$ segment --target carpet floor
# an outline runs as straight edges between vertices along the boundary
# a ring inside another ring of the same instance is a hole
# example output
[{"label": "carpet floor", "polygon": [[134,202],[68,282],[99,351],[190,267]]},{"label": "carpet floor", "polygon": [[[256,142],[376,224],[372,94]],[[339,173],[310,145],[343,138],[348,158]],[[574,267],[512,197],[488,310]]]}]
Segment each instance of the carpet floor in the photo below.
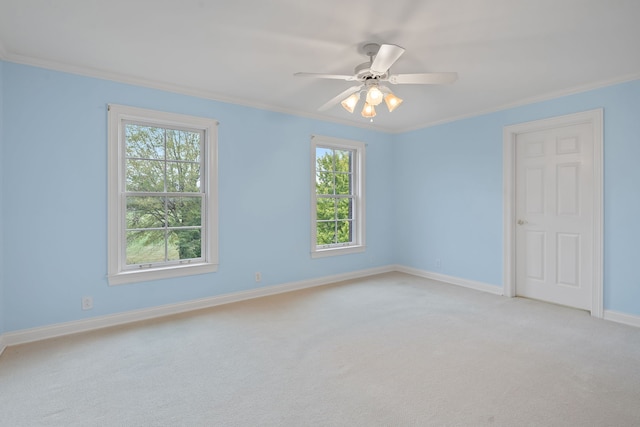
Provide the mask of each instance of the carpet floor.
[{"label": "carpet floor", "polygon": [[0,358],[0,426],[511,426],[640,426],[640,329],[592,318],[585,312],[520,298],[510,299],[399,273],[390,273],[316,288],[267,297],[149,321],[11,347]]}]

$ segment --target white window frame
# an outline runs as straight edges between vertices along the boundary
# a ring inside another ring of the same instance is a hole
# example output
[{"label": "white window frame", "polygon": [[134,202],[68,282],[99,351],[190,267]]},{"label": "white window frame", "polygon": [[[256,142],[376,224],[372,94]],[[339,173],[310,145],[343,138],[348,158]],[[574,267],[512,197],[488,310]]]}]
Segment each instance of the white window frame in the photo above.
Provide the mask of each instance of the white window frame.
[{"label": "white window frame", "polygon": [[[315,258],[364,252],[366,248],[365,241],[365,146],[364,142],[334,138],[325,136],[313,135],[311,139],[311,185],[310,189],[311,195],[311,257]],[[352,158],[353,163],[352,168],[353,212],[354,211],[352,226],[353,239],[351,243],[317,246],[317,206],[316,183],[316,151],[317,147],[352,151],[354,154]]]},{"label": "white window frame", "polygon": [[[115,285],[199,274],[218,271],[218,210],[217,159],[217,130],[218,122],[212,119],[151,110],[121,105],[109,104],[108,109],[108,278],[109,285]],[[179,264],[171,264],[133,269],[127,267],[125,258],[126,252],[125,153],[124,123],[132,121],[163,127],[195,129],[204,132],[202,163],[203,167],[201,182],[203,186],[205,213],[202,219],[203,254],[201,259]]]}]

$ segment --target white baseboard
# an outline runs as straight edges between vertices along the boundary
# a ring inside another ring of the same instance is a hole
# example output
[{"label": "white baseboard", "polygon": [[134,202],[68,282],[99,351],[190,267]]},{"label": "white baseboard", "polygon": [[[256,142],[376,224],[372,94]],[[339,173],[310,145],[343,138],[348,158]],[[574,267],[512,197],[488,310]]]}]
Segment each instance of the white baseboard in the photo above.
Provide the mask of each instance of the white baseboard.
[{"label": "white baseboard", "polygon": [[400,265],[396,265],[394,270],[401,272],[446,283],[464,287],[497,295],[503,295],[503,288],[500,286],[496,286],[485,283],[442,274]]},{"label": "white baseboard", "polygon": [[615,322],[637,327],[640,327],[640,316],[627,314],[609,310],[604,310],[604,319]]},{"label": "white baseboard", "polygon": [[[390,265],[381,267],[352,272],[255,289],[161,306],[80,320],[10,332],[0,335],[0,356],[8,346],[52,338],[145,320],[246,300],[340,282],[395,271],[497,295],[503,295],[503,288],[498,286],[400,265]],[[632,326],[640,327],[640,316],[632,315],[606,310],[603,319]]]},{"label": "white baseboard", "polygon": [[246,300],[324,285],[395,271],[394,265],[375,268],[289,283],[194,300],[144,309],[136,310],[115,314],[39,327],[11,332],[0,335],[0,349],[7,346],[20,344],[88,331],[171,315]]}]

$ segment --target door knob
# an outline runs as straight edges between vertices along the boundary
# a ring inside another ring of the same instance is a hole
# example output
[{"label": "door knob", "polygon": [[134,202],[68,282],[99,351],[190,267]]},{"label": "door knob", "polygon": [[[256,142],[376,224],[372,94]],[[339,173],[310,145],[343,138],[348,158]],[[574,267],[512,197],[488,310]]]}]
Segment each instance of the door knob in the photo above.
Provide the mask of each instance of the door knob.
[{"label": "door knob", "polygon": [[518,225],[523,225],[528,224],[528,221],[520,219],[517,222]]}]

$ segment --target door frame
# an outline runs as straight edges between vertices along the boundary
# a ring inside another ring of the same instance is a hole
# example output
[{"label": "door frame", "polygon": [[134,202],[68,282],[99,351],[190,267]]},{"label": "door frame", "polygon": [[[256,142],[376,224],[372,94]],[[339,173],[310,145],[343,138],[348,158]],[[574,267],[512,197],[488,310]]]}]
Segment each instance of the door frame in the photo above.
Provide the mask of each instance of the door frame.
[{"label": "door frame", "polygon": [[519,134],[556,128],[564,126],[588,123],[592,125],[593,133],[593,180],[594,184],[593,193],[593,223],[592,227],[593,237],[592,257],[593,261],[592,269],[593,285],[592,294],[591,315],[598,318],[603,318],[603,174],[603,109],[596,109],[583,112],[505,126],[503,132],[503,234],[504,238],[503,253],[503,292],[506,297],[516,297],[516,279],[515,275],[516,249],[515,240],[516,208],[515,204],[516,188],[515,182],[516,178],[516,139]]}]

